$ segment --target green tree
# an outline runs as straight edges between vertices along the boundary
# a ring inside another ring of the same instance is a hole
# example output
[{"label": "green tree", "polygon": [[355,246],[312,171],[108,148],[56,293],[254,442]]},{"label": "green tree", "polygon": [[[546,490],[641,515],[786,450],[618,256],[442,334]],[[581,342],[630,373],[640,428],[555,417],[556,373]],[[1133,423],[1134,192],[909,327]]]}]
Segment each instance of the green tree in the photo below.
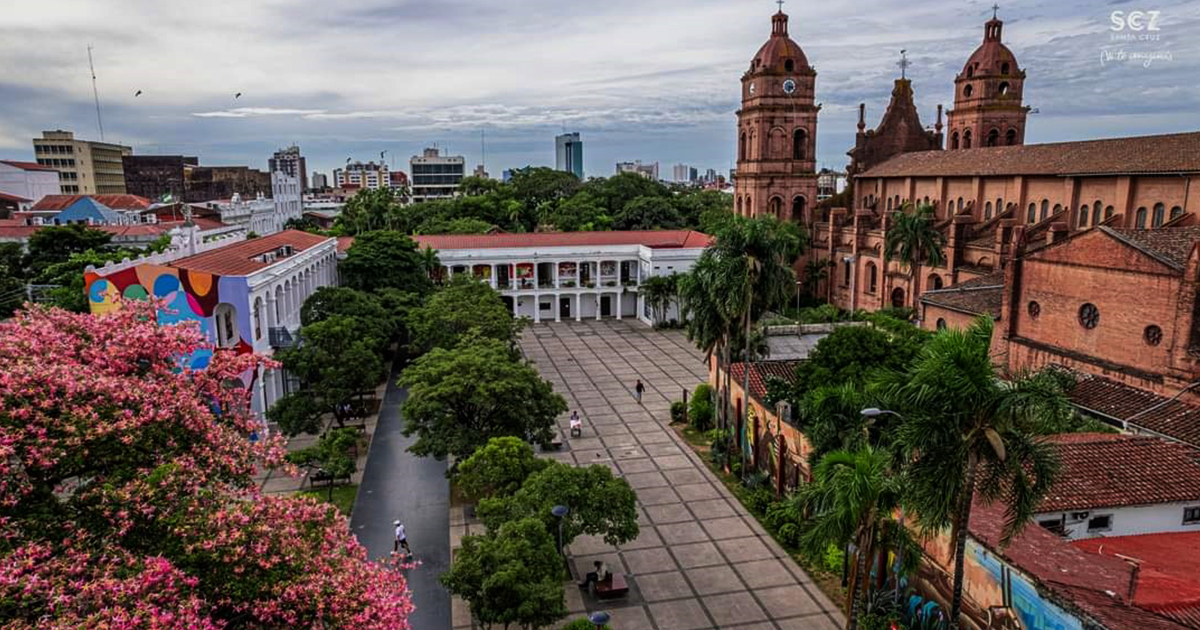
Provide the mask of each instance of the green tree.
[{"label": "green tree", "polygon": [[603,205],[603,201],[590,191],[583,190],[568,198],[552,203],[544,204],[540,209],[539,221],[543,224],[561,231],[598,231],[611,230],[613,226],[612,213]]},{"label": "green tree", "polygon": [[833,386],[848,383],[858,386],[863,385],[872,371],[883,368],[899,368],[908,364],[921,347],[915,338],[893,336],[871,326],[841,326],[819,341],[807,360],[798,364],[796,382],[797,400],[808,391],[827,386]]},{"label": "green tree", "polygon": [[90,309],[90,302],[86,292],[84,273],[88,264],[99,268],[111,261],[119,260],[125,257],[135,257],[138,253],[120,250],[110,251],[87,250],[83,252],[69,254],[66,260],[49,264],[41,268],[40,273],[32,279],[34,284],[55,285],[55,288],[49,290],[43,300],[47,305],[54,306],[76,313],[87,313]]},{"label": "green tree", "polygon": [[98,253],[108,247],[111,237],[108,233],[86,227],[80,224],[72,224],[64,226],[47,226],[37,230],[30,237],[27,245],[28,251],[24,265],[28,272],[28,277],[35,277],[43,273],[46,268],[53,264],[67,262],[72,255],[82,254],[90,250]]},{"label": "green tree", "polygon": [[397,229],[407,233],[414,227],[410,225],[397,225],[397,218],[404,215],[398,211],[400,204],[395,194],[390,188],[383,187],[375,189],[363,188],[347,201],[335,222],[335,227],[344,235],[356,235],[376,230]]},{"label": "green tree", "polygon": [[947,329],[934,336],[905,370],[883,373],[875,384],[884,402],[904,415],[898,438],[908,464],[909,492],[920,529],[930,534],[951,527],[951,552],[955,561],[950,626],[957,629],[962,603],[964,552],[974,498],[986,503],[1000,501],[1006,508],[1000,543],[1006,546],[1030,521],[1039,502],[1046,496],[1060,469],[1053,449],[1036,435],[1036,428],[1068,412],[1069,403],[1062,393],[1024,376],[1003,380],[989,354],[993,328],[990,318],[980,317],[968,330]]},{"label": "green tree", "polygon": [[724,217],[733,216],[733,197],[719,191],[709,190],[684,189],[676,194],[672,201],[682,219],[684,227],[704,231],[703,227],[715,217]]},{"label": "green tree", "polygon": [[369,232],[358,235],[347,252],[346,259],[339,264],[344,286],[365,291],[376,291],[386,288],[393,288],[408,292],[424,295],[432,290],[432,283],[426,270],[426,263],[413,240],[398,231]]},{"label": "green tree", "polygon": [[935,226],[937,221],[933,207],[928,205],[922,205],[914,209],[910,204],[906,204],[903,208],[894,212],[885,237],[884,250],[885,265],[893,259],[897,259],[909,270],[909,283],[912,307],[917,308],[917,298],[916,279],[919,266],[926,263],[936,267],[945,263],[944,248],[946,236]]},{"label": "green tree", "polygon": [[468,196],[480,196],[497,191],[501,185],[501,183],[493,179],[473,176],[463,177],[458,186],[458,191],[461,195]]},{"label": "green tree", "polygon": [[641,196],[628,202],[614,215],[614,228],[621,230],[677,229],[683,226],[683,219],[675,207],[668,198],[656,196]]},{"label": "green tree", "polygon": [[499,496],[508,496],[517,492],[529,476],[545,468],[551,460],[538,458],[530,444],[515,437],[495,437],[460,464],[454,478],[460,489],[473,500]]},{"label": "green tree", "polygon": [[857,560],[848,589],[851,603],[846,628],[855,630],[863,603],[870,595],[870,570],[874,559],[881,554],[886,559],[889,550],[901,558],[907,571],[915,570],[920,554],[920,547],[906,528],[893,517],[902,506],[905,485],[902,477],[891,472],[889,454],[867,446],[853,452],[841,450],[826,454],[814,470],[812,483],[803,486],[799,495],[801,503],[813,514],[800,541],[812,556],[821,555],[831,544],[843,548],[852,543],[857,550]]},{"label": "green tree", "polygon": [[306,299],[301,309],[301,324],[306,326],[320,322],[336,316],[348,317],[356,321],[357,325],[361,327],[367,336],[378,343],[377,349],[381,351],[400,335],[396,326],[403,326],[403,321],[397,321],[383,306],[381,300],[377,295],[345,287],[322,286]]},{"label": "green tree", "polygon": [[358,440],[358,431],[352,427],[332,430],[321,436],[315,445],[291,452],[287,456],[287,461],[298,466],[321,470],[335,478],[350,477],[356,470],[356,461],[351,452],[356,448]]},{"label": "green tree", "polygon": [[557,533],[561,521],[550,512],[554,506],[566,506],[569,511],[561,520],[563,546],[568,545],[578,536],[584,534],[602,536],[607,544],[620,545],[636,539],[639,533],[637,521],[636,495],[626,480],[613,476],[611,469],[601,465],[578,467],[552,461],[541,470],[530,475],[515,493],[506,497],[499,496],[481,500],[476,511],[490,531],[501,530],[504,523],[528,517],[539,519],[547,531]]},{"label": "green tree", "polygon": [[384,365],[378,351],[380,341],[369,336],[367,329],[359,322],[351,317],[336,315],[301,328],[299,345],[279,350],[277,357],[285,369],[301,381],[302,390],[283,399],[293,398],[284,405],[285,411],[277,412],[271,418],[281,423],[281,429],[290,436],[308,429],[312,425],[283,424],[288,421],[295,422],[298,400],[311,402],[311,414],[333,412],[340,423],[346,418],[338,410],[364,391],[373,389],[385,375]]},{"label": "green tree", "polygon": [[692,426],[699,430],[704,431],[708,430],[712,425],[714,416],[713,391],[712,387],[706,383],[699,383],[695,389],[689,403],[689,420]]},{"label": "green tree", "polygon": [[666,312],[676,295],[679,277],[676,273],[668,276],[652,276],[643,281],[638,290],[652,310],[655,322],[663,322],[666,318]]},{"label": "green tree", "polygon": [[474,330],[483,336],[504,342],[512,347],[525,320],[514,318],[511,311],[504,303],[497,292],[488,285],[465,274],[459,274],[442,290],[429,297],[425,304],[411,311],[408,320],[414,346],[426,350],[436,347],[451,348],[469,331]]},{"label": "green tree", "polygon": [[403,432],[406,436],[415,434],[419,437],[409,450],[420,456],[433,456],[441,460],[449,454],[463,460],[493,437],[514,436],[527,441],[545,443],[552,438],[555,418],[567,410],[566,401],[528,364],[514,360],[510,346],[504,342],[475,334],[465,336],[454,349],[436,348],[413,362],[402,374],[400,384],[410,389],[402,410],[407,422]]},{"label": "green tree", "polygon": [[514,199],[530,210],[536,210],[540,204],[548,201],[552,202],[572,196],[579,189],[580,183],[578,178],[572,173],[544,167],[529,167],[515,171],[508,185],[512,188]]},{"label": "green tree", "polygon": [[505,523],[495,532],[480,536],[466,535],[450,569],[438,578],[450,592],[466,601],[474,618],[485,628],[516,625],[525,628],[538,628],[550,625],[567,615],[563,591],[563,566],[552,536],[538,519],[528,518]]},{"label": "green tree", "polygon": [[658,182],[634,173],[621,173],[612,177],[589,180],[582,189],[592,193],[602,200],[602,205],[607,208],[610,214],[614,214],[626,207],[628,203],[639,197],[661,197],[666,198],[670,196],[670,189]]}]

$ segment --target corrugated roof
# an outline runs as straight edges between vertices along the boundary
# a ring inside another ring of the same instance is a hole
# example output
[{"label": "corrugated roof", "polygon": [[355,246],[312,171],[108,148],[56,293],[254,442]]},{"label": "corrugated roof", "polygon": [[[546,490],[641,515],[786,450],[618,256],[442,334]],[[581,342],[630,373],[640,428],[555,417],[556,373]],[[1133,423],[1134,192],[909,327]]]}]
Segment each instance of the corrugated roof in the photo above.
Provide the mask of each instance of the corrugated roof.
[{"label": "corrugated roof", "polygon": [[28,202],[32,200],[0,191],[0,200],[14,202],[19,203]]},{"label": "corrugated roof", "polygon": [[609,231],[587,232],[511,233],[475,235],[421,235],[412,237],[423,248],[428,246],[438,250],[481,249],[496,248],[608,246],[625,245],[641,245],[653,248],[704,248],[711,244],[713,238],[700,232],[685,230],[662,230],[658,231]]},{"label": "corrugated roof", "polygon": [[940,151],[925,151],[900,154],[865,172],[861,177],[1068,175],[1105,175],[1147,173],[1200,173],[1200,132],[1172,134],[1053,143]]},{"label": "corrugated roof", "polygon": [[1188,257],[1200,238],[1200,226],[1193,226],[1147,229],[1126,229],[1101,226],[1100,230],[1111,234],[1142,251],[1181,270],[1185,267]]},{"label": "corrugated roof", "polygon": [[1200,501],[1200,449],[1155,436],[1092,433],[1058,435],[1051,440],[1062,464],[1061,475],[1038,508],[1038,512],[1052,512]]},{"label": "corrugated roof", "polygon": [[[766,384],[768,377],[778,378],[788,383],[794,383],[796,378],[796,371],[799,361],[764,361],[752,363],[749,381],[751,395],[755,400],[764,401],[767,391]],[[731,364],[730,373],[731,380],[739,385],[745,382],[745,364],[740,362]]]},{"label": "corrugated roof", "polygon": [[1200,581],[1197,577],[1197,568],[1200,564],[1200,531],[1191,531],[1128,536],[1102,537],[1073,541],[1072,545],[1091,554],[1109,557],[1123,556],[1138,560],[1139,570],[1134,600],[1137,606],[1165,614],[1183,623],[1200,621]]},{"label": "corrugated roof", "polygon": [[169,266],[195,271],[227,276],[247,275],[273,264],[260,261],[256,257],[276,250],[285,245],[291,246],[297,253],[323,243],[331,238],[296,230],[287,230],[273,234],[240,242],[172,262]]},{"label": "corrugated roof", "polygon": [[136,195],[121,194],[80,195],[74,194],[58,194],[43,196],[31,207],[31,211],[62,211],[82,199],[91,199],[108,207],[118,210],[141,210],[149,208],[151,204],[150,200]]},{"label": "corrugated roof", "polygon": [[8,160],[0,160],[1,163],[24,170],[33,171],[48,171],[55,172],[56,169],[33,162]]}]

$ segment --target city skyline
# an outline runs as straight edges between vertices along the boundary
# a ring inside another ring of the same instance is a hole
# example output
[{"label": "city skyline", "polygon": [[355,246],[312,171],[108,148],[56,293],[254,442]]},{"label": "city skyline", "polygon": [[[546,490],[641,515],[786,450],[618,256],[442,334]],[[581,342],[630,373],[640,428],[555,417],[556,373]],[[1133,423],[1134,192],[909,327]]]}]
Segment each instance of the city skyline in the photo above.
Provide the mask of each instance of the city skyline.
[{"label": "city skyline", "polygon": [[[0,43],[5,79],[0,80],[0,156],[21,159],[32,154],[31,139],[47,129],[66,128],[82,138],[99,140],[86,48],[93,45],[106,140],[132,145],[136,154],[198,154],[205,163],[262,166],[277,149],[298,143],[312,171],[330,172],[348,158],[367,160],[385,150],[398,167],[433,143],[475,165],[480,162],[480,131],[486,130],[488,171],[554,163],[554,135],[576,130],[586,137],[585,173],[607,176],[617,161],[681,162],[725,172],[732,166],[739,80],[753,50],[768,32],[774,3],[663,2],[648,7],[625,2],[579,8],[538,1],[510,7],[472,3],[366,2],[328,16],[319,2],[275,8],[218,3],[204,16],[130,0],[122,12],[72,2],[24,7],[13,15],[12,35]],[[1193,130],[1200,89],[1191,79],[1200,63],[1200,5],[1178,2],[1158,6],[1157,41],[1114,42],[1112,12],[1138,6],[1037,2],[1014,2],[1000,8],[1007,42],[1028,70],[1025,101],[1040,112],[1029,119],[1028,143]],[[954,75],[982,37],[982,22],[992,14],[989,2],[969,2],[949,13],[939,4],[873,2],[851,17],[818,7],[783,4],[792,19],[792,33],[818,71],[816,101],[823,104],[816,151],[818,165],[842,169],[854,136],[858,102],[866,102],[868,127],[877,124],[898,71],[899,49],[907,49],[921,122],[932,124],[937,103],[950,105]],[[1121,50],[1166,53],[1148,64],[1102,54]],[[142,15],[135,38],[125,33],[130,24],[116,15]]]}]

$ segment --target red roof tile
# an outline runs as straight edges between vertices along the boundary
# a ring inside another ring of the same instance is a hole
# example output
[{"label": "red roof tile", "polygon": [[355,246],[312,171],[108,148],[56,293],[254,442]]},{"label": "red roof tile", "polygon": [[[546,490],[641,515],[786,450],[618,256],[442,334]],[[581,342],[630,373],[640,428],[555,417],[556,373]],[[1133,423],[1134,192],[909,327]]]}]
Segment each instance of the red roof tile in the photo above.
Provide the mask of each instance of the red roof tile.
[{"label": "red roof tile", "polygon": [[18,203],[28,202],[32,200],[0,191],[0,201],[8,201]]},{"label": "red roof tile", "polygon": [[326,241],[330,238],[297,230],[287,230],[270,235],[243,241],[193,256],[173,261],[170,265],[177,268],[228,276],[247,275],[273,264],[259,261],[256,257],[289,244],[297,252],[303,251]]},{"label": "red roof tile", "polygon": [[921,295],[921,302],[975,315],[988,315],[995,319],[1001,318],[1004,277],[1002,272],[994,272],[984,276],[971,279],[944,289],[924,291]]},{"label": "red roof tile", "polygon": [[1073,541],[1072,545],[1091,554],[1109,557],[1123,556],[1137,560],[1140,568],[1134,598],[1134,605],[1156,611],[1187,609],[1200,610],[1200,581],[1197,577],[1197,568],[1200,564],[1200,531],[1124,536],[1102,537]]},{"label": "red roof tile", "polygon": [[925,151],[900,154],[865,172],[862,177],[1065,175],[1082,175],[1150,173],[1200,173],[1200,132],[1186,133],[1013,146],[943,151]]},{"label": "red roof tile", "polygon": [[1119,559],[1087,553],[1075,547],[1068,541],[1037,525],[1029,525],[1003,550],[999,545],[1001,530],[1006,517],[1004,507],[998,502],[986,506],[977,499],[973,505],[969,528],[972,536],[991,551],[1034,578],[1064,601],[1068,602],[1113,630],[1182,630],[1183,626],[1141,608],[1127,604],[1125,599],[1131,576],[1131,565]]},{"label": "red roof tile", "polygon": [[150,200],[136,195],[119,194],[84,195],[58,194],[56,195],[46,195],[31,207],[31,211],[57,211],[64,210],[81,198],[88,197],[103,205],[116,210],[140,210],[148,208],[151,204]]},{"label": "red roof tile", "polygon": [[56,171],[56,169],[33,162],[6,160],[0,160],[0,163],[6,164],[23,170],[36,171]]},{"label": "red roof tile", "polygon": [[1086,374],[1077,374],[1076,384],[1068,391],[1068,396],[1072,402],[1081,408],[1138,426],[1159,434],[1174,438],[1195,446],[1200,446],[1200,407],[1156,395],[1103,377]]},{"label": "red roof tile", "polygon": [[642,245],[653,248],[703,248],[711,244],[713,238],[700,232],[685,230],[662,230],[658,231],[615,231],[581,232],[511,233],[476,235],[421,235],[412,237],[422,248],[429,246],[437,250],[540,247],[561,247]]},{"label": "red roof tile", "polygon": [[[796,369],[799,361],[765,361],[752,363],[749,380],[751,395],[755,400],[764,401],[767,391],[766,381],[770,377],[778,378],[788,383],[794,383],[796,378]],[[745,382],[745,363],[732,363],[730,371],[730,376],[732,381],[740,386]]]},{"label": "red roof tile", "polygon": [[1051,441],[1062,463],[1061,477],[1038,507],[1040,513],[1193,501],[1200,501],[1200,450],[1187,445],[1154,436],[1093,433],[1057,435]]},{"label": "red roof tile", "polygon": [[1124,229],[1101,226],[1100,230],[1112,234],[1126,243],[1182,271],[1192,250],[1200,239],[1200,226],[1193,226],[1151,229]]},{"label": "red roof tile", "polygon": [[354,237],[350,236],[341,236],[337,238],[337,249],[338,253],[344,253],[354,244]]}]

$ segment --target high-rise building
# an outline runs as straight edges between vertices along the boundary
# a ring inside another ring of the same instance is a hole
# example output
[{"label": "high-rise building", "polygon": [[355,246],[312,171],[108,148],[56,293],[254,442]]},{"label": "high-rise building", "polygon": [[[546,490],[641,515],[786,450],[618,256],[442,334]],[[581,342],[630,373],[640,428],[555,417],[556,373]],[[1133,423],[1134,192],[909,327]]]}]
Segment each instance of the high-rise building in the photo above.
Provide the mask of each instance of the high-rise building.
[{"label": "high-rise building", "polygon": [[193,156],[171,155],[125,155],[122,160],[127,193],[153,200],[158,200],[169,194],[174,200],[183,200],[186,190],[186,180],[185,171],[188,166],[198,166],[198,158]]},{"label": "high-rise building", "polygon": [[344,168],[335,169],[333,175],[335,187],[340,188],[359,189],[363,188],[374,189],[390,186],[390,178],[387,165],[381,162],[377,164],[372,161],[365,163],[355,161],[347,164]]},{"label": "high-rise building", "polygon": [[578,132],[566,133],[556,136],[556,170],[574,173],[581,181],[584,177],[583,162],[583,143]]},{"label": "high-rise building", "polygon": [[414,202],[452,197],[455,193],[465,174],[465,157],[442,155],[439,149],[435,148],[426,148],[421,156],[413,156],[410,161],[412,197]]},{"label": "high-rise building", "polygon": [[698,179],[698,172],[696,168],[683,164],[676,164],[673,168],[673,181],[680,183],[695,183]]},{"label": "high-rise building", "polygon": [[634,173],[655,181],[659,181],[659,165],[657,162],[644,164],[639,160],[632,162],[618,162],[616,165],[616,174],[629,173]]},{"label": "high-rise building", "polygon": [[133,153],[130,147],[112,143],[77,140],[71,131],[56,130],[43,132],[42,137],[32,139],[38,164],[51,167],[59,172],[60,188],[62,194],[126,194],[126,189],[122,158]]},{"label": "high-rise building", "polygon": [[279,150],[274,153],[273,157],[269,159],[269,172],[279,171],[298,179],[303,189],[308,190],[309,182],[306,167],[306,160],[300,153],[300,149],[296,144],[287,148]]},{"label": "high-rise building", "polygon": [[313,189],[318,189],[322,190],[329,187],[329,183],[328,176],[323,173],[313,171],[310,181]]}]

